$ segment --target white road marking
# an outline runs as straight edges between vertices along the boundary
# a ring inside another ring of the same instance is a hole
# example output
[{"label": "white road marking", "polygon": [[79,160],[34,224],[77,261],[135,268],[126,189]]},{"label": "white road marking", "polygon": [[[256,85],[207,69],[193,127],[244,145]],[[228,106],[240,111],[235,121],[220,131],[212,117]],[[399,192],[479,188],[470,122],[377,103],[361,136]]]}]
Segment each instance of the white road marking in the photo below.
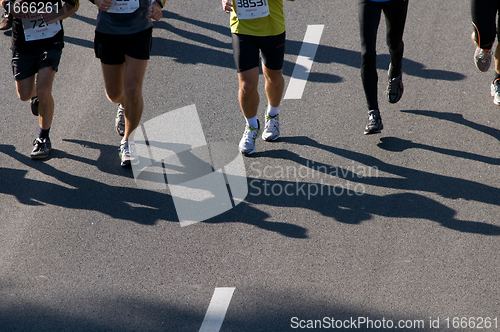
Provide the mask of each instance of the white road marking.
[{"label": "white road marking", "polygon": [[224,319],[231,299],[235,288],[233,287],[223,287],[219,288],[216,288],[213,295],[206,314],[200,329],[199,332],[219,332],[221,328]]},{"label": "white road marking", "polygon": [[312,65],[314,61],[315,54],[316,54],[324,27],[324,25],[309,25],[306,32],[301,49],[294,68],[284,99],[301,99],[303,94]]}]

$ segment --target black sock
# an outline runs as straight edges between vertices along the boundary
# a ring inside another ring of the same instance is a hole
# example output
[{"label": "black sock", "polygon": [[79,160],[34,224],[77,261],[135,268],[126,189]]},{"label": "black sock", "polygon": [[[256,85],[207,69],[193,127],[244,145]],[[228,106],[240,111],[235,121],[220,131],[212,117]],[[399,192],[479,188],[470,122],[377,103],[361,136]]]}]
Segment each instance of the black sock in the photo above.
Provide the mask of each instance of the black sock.
[{"label": "black sock", "polygon": [[499,73],[495,73],[494,80],[492,81],[495,81],[499,79],[500,79],[500,74]]},{"label": "black sock", "polygon": [[50,127],[49,129],[44,129],[40,128],[39,135],[38,137],[42,139],[50,137],[49,136]]}]

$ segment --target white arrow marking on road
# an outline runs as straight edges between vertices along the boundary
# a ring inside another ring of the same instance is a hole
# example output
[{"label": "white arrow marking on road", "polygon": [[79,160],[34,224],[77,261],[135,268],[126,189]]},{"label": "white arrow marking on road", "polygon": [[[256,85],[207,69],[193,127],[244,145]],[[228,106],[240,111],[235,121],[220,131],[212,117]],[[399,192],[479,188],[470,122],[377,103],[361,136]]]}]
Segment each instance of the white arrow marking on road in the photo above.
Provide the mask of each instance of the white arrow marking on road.
[{"label": "white arrow marking on road", "polygon": [[309,25],[306,32],[301,49],[294,68],[284,99],[301,99],[306,85],[307,81],[319,44],[324,27],[324,25]]},{"label": "white arrow marking on road", "polygon": [[200,329],[199,332],[219,332],[221,328],[224,319],[231,299],[235,288],[233,287],[223,287],[219,288],[216,288],[213,295],[206,314]]}]

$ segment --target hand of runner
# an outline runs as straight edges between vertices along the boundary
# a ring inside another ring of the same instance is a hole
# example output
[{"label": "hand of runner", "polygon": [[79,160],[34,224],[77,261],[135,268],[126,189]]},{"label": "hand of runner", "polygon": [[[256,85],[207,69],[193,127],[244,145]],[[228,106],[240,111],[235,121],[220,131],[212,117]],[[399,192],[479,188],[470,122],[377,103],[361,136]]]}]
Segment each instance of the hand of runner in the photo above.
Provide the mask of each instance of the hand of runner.
[{"label": "hand of runner", "polygon": [[8,11],[14,18],[18,19],[22,19],[27,18],[29,17],[28,13],[22,11],[22,0],[19,1],[8,1],[2,1],[2,8],[3,6],[7,13]]},{"label": "hand of runner", "polygon": [[12,2],[8,0],[2,0],[1,5],[6,11],[9,11],[9,8],[8,7],[14,2]]},{"label": "hand of runner", "polygon": [[151,18],[155,20],[155,21],[159,21],[162,17],[162,12],[160,7],[158,3],[156,2],[154,2],[149,8],[149,13],[147,17],[147,18]]},{"label": "hand of runner", "polygon": [[222,6],[223,10],[227,13],[229,13],[233,11],[233,6],[234,8],[233,1],[231,0],[222,0]]},{"label": "hand of runner", "polygon": [[103,11],[107,11],[110,9],[113,2],[112,0],[95,0],[95,3],[99,9],[99,10]]}]

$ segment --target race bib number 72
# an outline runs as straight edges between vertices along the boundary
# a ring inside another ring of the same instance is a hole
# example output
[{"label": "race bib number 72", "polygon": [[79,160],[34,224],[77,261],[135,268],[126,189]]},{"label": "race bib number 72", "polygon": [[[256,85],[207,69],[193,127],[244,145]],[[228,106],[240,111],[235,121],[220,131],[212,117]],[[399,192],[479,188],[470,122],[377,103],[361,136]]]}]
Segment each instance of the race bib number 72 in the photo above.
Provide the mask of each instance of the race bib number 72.
[{"label": "race bib number 72", "polygon": [[54,37],[62,28],[59,20],[51,24],[47,24],[44,22],[40,13],[27,13],[22,20],[24,30],[25,40],[30,41],[44,39]]},{"label": "race bib number 72", "polygon": [[258,18],[266,17],[270,14],[269,7],[267,0],[234,0],[236,5],[236,10],[238,19],[243,20]]}]

